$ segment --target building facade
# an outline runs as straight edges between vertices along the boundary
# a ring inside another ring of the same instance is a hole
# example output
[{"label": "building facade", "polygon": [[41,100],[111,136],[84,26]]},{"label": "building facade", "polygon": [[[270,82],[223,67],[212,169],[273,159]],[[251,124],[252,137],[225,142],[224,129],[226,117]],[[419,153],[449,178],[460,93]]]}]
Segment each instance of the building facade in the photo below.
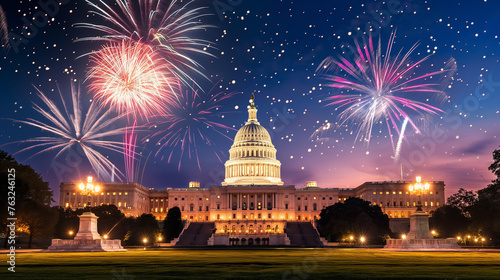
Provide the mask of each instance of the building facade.
[{"label": "building facade", "polygon": [[[148,189],[136,183],[101,183],[101,192],[90,196],[80,194],[76,183],[62,183],[60,187],[60,207],[83,208],[89,201],[92,206],[114,204],[127,215],[138,216],[144,213],[151,213],[160,220],[164,219],[169,208],[180,207],[183,219],[192,222],[214,222],[217,233],[223,236],[258,235],[275,234],[278,239],[283,235],[286,222],[295,221],[313,221],[319,218],[321,210],[338,202],[342,202],[351,197],[358,197],[377,205],[392,219],[406,219],[414,211],[418,202],[417,196],[409,193],[408,187],[414,181],[400,181],[366,182],[356,188],[320,188],[315,181],[311,181],[303,188],[297,188],[292,185],[285,185],[281,179],[281,163],[276,158],[276,150],[266,129],[260,125],[257,119],[257,112],[252,94],[248,120],[235,136],[234,142],[229,151],[230,157],[225,164],[225,179],[220,186],[213,186],[209,188],[201,188],[199,183],[191,182],[188,188],[170,188],[163,190]],[[444,203],[444,181],[430,182],[430,192],[421,198],[424,211],[430,212]]]}]

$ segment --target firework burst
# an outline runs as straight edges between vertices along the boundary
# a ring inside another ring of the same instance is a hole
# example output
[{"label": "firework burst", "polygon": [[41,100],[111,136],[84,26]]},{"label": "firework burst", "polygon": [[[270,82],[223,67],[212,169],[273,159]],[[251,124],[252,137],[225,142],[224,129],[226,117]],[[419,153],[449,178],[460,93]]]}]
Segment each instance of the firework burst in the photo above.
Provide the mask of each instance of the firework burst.
[{"label": "firework burst", "polygon": [[69,110],[60,90],[59,93],[62,101],[63,109],[61,109],[51,100],[38,89],[38,95],[48,109],[43,108],[39,105],[34,103],[34,109],[46,120],[29,119],[25,121],[19,120],[14,121],[26,124],[43,130],[54,135],[47,137],[37,137],[26,140],[15,142],[13,143],[29,144],[30,146],[19,151],[16,153],[21,153],[29,150],[41,148],[42,149],[29,158],[46,152],[57,151],[56,158],[75,145],[80,146],[92,167],[101,179],[109,180],[116,171],[120,176],[124,176],[105,156],[98,152],[95,148],[99,148],[120,153],[123,153],[122,147],[122,143],[103,139],[122,134],[126,131],[122,128],[112,128],[123,115],[114,116],[110,116],[110,111],[104,110],[92,102],[87,112],[82,112],[79,87],[72,84],[71,87],[72,103]]},{"label": "firework burst", "polygon": [[217,158],[222,162],[222,153],[216,146],[216,142],[211,139],[210,135],[214,133],[221,135],[231,141],[232,139],[226,135],[225,131],[234,129],[218,122],[217,119],[224,117],[225,112],[219,111],[222,107],[221,103],[225,100],[233,96],[238,93],[230,93],[220,92],[216,94],[202,93],[197,90],[186,90],[180,89],[179,99],[169,109],[167,115],[163,116],[148,125],[150,130],[156,130],[147,138],[155,139],[159,148],[155,155],[159,155],[164,149],[172,149],[168,155],[168,162],[172,161],[173,156],[176,151],[180,151],[180,157],[178,165],[178,169],[180,170],[182,160],[187,151],[188,159],[195,157],[200,171],[201,167],[198,152],[203,142],[208,146],[212,147]]},{"label": "firework burst", "polygon": [[[380,39],[376,50],[374,47],[373,40],[370,35],[368,42],[361,46],[356,42],[356,51],[353,63],[344,57],[337,59],[329,57],[317,69],[321,71],[339,69],[347,74],[343,76],[335,75],[327,75],[331,87],[348,92],[352,91],[352,94],[338,94],[328,98],[330,106],[337,106],[344,109],[339,115],[340,126],[349,121],[359,125],[356,139],[362,139],[369,144],[372,133],[373,126],[385,121],[394,149],[394,143],[392,137],[392,128],[399,134],[398,126],[401,120],[407,119],[416,132],[421,132],[409,114],[415,114],[421,117],[437,114],[443,110],[431,105],[410,99],[406,95],[413,93],[424,93],[431,94],[435,97],[445,97],[446,95],[438,88],[441,84],[425,82],[436,75],[441,75],[451,70],[441,70],[428,73],[418,76],[413,76],[414,72],[429,56],[424,57],[416,62],[410,60],[411,55],[418,45],[413,45],[408,52],[404,54],[400,51],[395,57],[391,54],[395,35],[393,32],[383,56]],[[455,63],[448,63],[449,68]]]},{"label": "firework burst", "polygon": [[132,114],[135,120],[139,116],[146,119],[152,115],[165,113],[165,103],[169,103],[173,102],[175,98],[171,89],[176,80],[175,77],[169,76],[162,59],[146,45],[138,43],[132,43],[125,40],[118,43],[110,43],[102,49],[91,55],[91,69],[88,74],[87,78],[91,81],[90,86],[90,90],[94,92],[95,99],[114,108],[121,113],[126,112]]},{"label": "firework burst", "polygon": [[172,73],[181,81],[185,83],[194,81],[185,70],[192,70],[204,76],[201,72],[201,65],[187,55],[190,53],[198,53],[210,55],[206,50],[213,44],[208,41],[190,37],[191,32],[203,31],[212,26],[202,24],[200,20],[209,14],[204,13],[205,7],[192,8],[195,1],[187,1],[183,2],[175,0],[115,0],[113,5],[109,5],[109,1],[100,0],[96,1],[85,0],[93,9],[91,13],[102,19],[106,24],[80,23],[79,27],[89,28],[101,32],[100,36],[80,39],[81,40],[95,40],[116,41],[129,40],[147,45],[160,52],[165,59],[165,63]]},{"label": "firework burst", "polygon": [[4,48],[8,49],[10,45],[9,42],[9,35],[6,15],[1,5],[0,8],[0,44],[4,46]]}]

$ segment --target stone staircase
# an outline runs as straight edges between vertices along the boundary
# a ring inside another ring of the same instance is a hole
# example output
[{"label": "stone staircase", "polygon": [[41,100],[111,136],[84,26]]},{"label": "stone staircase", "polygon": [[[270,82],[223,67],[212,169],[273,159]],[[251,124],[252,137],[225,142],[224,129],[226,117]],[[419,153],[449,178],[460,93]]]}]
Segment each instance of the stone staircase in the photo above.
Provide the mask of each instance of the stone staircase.
[{"label": "stone staircase", "polygon": [[290,241],[290,246],[305,247],[321,247],[325,245],[324,239],[320,237],[317,231],[310,222],[287,222],[286,227],[286,233]]},{"label": "stone staircase", "polygon": [[211,235],[214,228],[215,228],[215,224],[210,222],[191,222],[186,229],[184,229],[175,245],[177,247],[186,247],[207,246],[207,242]]}]

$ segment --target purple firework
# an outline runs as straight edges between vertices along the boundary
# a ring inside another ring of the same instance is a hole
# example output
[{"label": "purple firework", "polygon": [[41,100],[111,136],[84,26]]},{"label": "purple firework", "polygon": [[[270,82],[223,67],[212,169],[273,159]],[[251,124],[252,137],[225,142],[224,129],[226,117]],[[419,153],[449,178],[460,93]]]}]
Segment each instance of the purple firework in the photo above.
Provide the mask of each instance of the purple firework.
[{"label": "purple firework", "polygon": [[228,99],[238,93],[234,92],[230,93],[221,92],[214,94],[201,92],[197,90],[185,89],[179,89],[178,100],[169,106],[167,114],[159,116],[159,119],[149,124],[149,130],[158,130],[147,138],[157,139],[156,142],[159,148],[155,155],[159,155],[163,149],[169,148],[168,159],[170,163],[175,152],[180,152],[180,156],[178,165],[179,171],[186,149],[189,159],[196,157],[198,168],[201,169],[198,153],[199,146],[202,141],[207,145],[212,147],[217,158],[222,162],[221,153],[216,147],[216,142],[211,139],[210,135],[214,133],[218,134],[231,141],[233,140],[226,135],[225,131],[236,129],[226,126],[216,120],[224,117],[225,112],[221,111],[223,101]]},{"label": "purple firework", "polygon": [[361,138],[369,144],[374,125],[385,121],[392,141],[392,129],[395,129],[399,135],[398,127],[400,122],[406,118],[418,134],[420,131],[409,114],[412,112],[422,116],[426,114],[437,114],[443,111],[434,106],[407,98],[407,95],[413,93],[427,93],[436,96],[446,96],[439,88],[440,84],[426,82],[427,78],[437,75],[441,75],[449,71],[443,69],[417,76],[413,76],[415,69],[430,56],[427,56],[415,62],[410,61],[410,56],[419,44],[414,45],[404,55],[401,49],[395,56],[391,55],[395,34],[392,33],[383,56],[380,39],[376,50],[371,36],[361,47],[359,42],[355,42],[356,51],[352,62],[344,57],[335,58],[329,57],[323,61],[317,70],[326,71],[340,68],[346,75],[326,75],[331,82],[328,86],[345,91],[345,94],[339,94],[326,98],[331,102],[327,105],[343,107],[342,111],[339,115],[340,125],[348,122],[359,123],[356,140]]}]

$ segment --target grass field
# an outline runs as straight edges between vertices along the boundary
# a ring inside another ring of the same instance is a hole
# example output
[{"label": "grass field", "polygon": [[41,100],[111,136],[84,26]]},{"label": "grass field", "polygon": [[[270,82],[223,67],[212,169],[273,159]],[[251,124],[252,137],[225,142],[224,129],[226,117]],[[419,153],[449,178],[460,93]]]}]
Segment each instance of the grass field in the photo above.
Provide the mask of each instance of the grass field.
[{"label": "grass field", "polygon": [[105,253],[24,253],[16,255],[16,273],[8,272],[4,261],[0,273],[0,279],[115,279],[119,280],[134,279],[275,279],[299,280],[304,279],[500,279],[500,253],[476,252],[392,252],[369,249],[277,249],[255,250],[196,250],[169,249],[161,251],[136,251]]}]

